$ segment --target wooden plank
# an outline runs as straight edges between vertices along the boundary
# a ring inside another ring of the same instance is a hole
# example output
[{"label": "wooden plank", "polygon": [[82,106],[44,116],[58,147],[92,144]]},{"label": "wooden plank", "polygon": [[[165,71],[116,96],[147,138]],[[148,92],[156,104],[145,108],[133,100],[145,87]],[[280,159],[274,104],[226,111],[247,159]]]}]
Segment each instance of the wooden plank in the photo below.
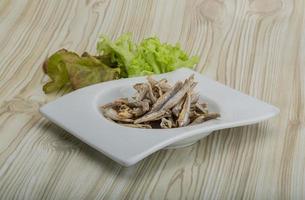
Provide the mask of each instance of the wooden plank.
[{"label": "wooden plank", "polygon": [[[304,16],[305,2],[301,0],[254,0],[248,1],[196,0],[142,1],[138,0],[118,1],[60,1],[2,0],[0,6],[0,199],[227,199],[305,199],[305,193],[305,66],[305,21]],[[225,84],[277,106],[281,109],[280,115],[268,121],[255,125],[225,130],[216,132],[192,146],[180,149],[159,151],[129,169],[122,167],[46,120],[38,112],[39,106],[57,97],[61,94],[45,95],[40,88],[46,79],[41,70],[41,64],[48,55],[61,48],[65,48],[80,52],[84,51],[95,52],[96,41],[101,33],[114,38],[126,32],[132,32],[136,41],[155,35],[166,41],[173,43],[179,42],[190,54],[198,55],[202,58],[195,69]]]}]

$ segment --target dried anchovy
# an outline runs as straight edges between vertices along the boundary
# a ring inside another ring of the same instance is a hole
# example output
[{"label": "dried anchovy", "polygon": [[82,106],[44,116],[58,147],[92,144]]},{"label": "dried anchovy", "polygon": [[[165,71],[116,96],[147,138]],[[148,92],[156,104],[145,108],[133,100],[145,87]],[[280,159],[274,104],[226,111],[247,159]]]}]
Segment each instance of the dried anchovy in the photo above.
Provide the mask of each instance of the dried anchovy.
[{"label": "dried anchovy", "polygon": [[171,86],[168,84],[166,79],[164,79],[164,78],[159,81],[154,80],[151,76],[148,76],[147,79],[152,88],[157,88],[159,89],[159,93],[161,97],[160,91],[161,93],[166,92],[171,89]]},{"label": "dried anchovy", "polygon": [[154,95],[158,98],[162,96],[163,94],[163,92],[161,88],[159,87],[161,86],[155,85],[153,89]]},{"label": "dried anchovy", "polygon": [[149,102],[144,100],[140,101],[131,101],[126,104],[132,108],[136,108],[141,107],[144,111],[145,112],[146,112],[150,109],[149,104]]},{"label": "dried anchovy", "polygon": [[193,75],[185,81],[182,88],[170,99],[166,102],[162,108],[163,109],[170,109],[176,105],[184,96],[190,89],[192,86],[193,88],[193,83],[194,75]]},{"label": "dried anchovy", "polygon": [[151,77],[147,77],[148,83],[138,83],[133,86],[136,91],[137,91],[136,96],[129,98],[121,98],[116,100],[101,107],[101,109],[105,117],[110,120],[125,126],[137,128],[171,128],[180,127],[197,124],[212,119],[214,119],[220,116],[218,113],[208,113],[207,106],[205,103],[199,103],[199,94],[193,91],[197,84],[194,80],[194,75],[192,75],[183,82],[179,81],[172,87],[170,84],[168,84],[166,79],[162,79],[158,81],[155,80]]},{"label": "dried anchovy", "polygon": [[173,88],[168,91],[163,95],[159,98],[153,106],[150,112],[153,112],[161,109],[162,106],[172,97],[182,88],[182,82],[178,81],[180,82],[177,82]]},{"label": "dried anchovy", "polygon": [[170,119],[162,118],[161,120],[160,127],[163,128],[172,128],[173,127],[173,123]]},{"label": "dried anchovy", "polygon": [[120,98],[116,100],[115,99],[114,103],[121,104],[128,104],[129,102],[128,98]]},{"label": "dried anchovy", "polygon": [[147,84],[141,83],[136,84],[134,85],[134,89],[136,89],[138,93],[137,92],[136,100],[141,101],[146,95],[148,91],[148,89]]},{"label": "dried anchovy", "polygon": [[201,104],[197,102],[195,105],[196,109],[202,113],[206,114],[207,113],[207,109],[205,108],[207,108],[207,104],[203,103]]},{"label": "dried anchovy", "polygon": [[148,76],[147,79],[149,83],[152,87],[156,85],[156,84],[159,82],[155,80],[151,77],[153,76]]},{"label": "dried anchovy", "polygon": [[165,110],[161,110],[156,112],[150,113],[139,118],[134,121],[135,124],[142,123],[144,122],[157,120],[161,118],[166,114],[166,111]]},{"label": "dried anchovy", "polygon": [[181,110],[184,102],[186,100],[184,98],[182,99],[172,108],[172,112],[174,116],[178,117]]},{"label": "dried anchovy", "polygon": [[144,113],[145,115],[145,111],[141,108],[133,108],[132,113],[135,117],[139,117],[143,115]]},{"label": "dried anchovy", "polygon": [[209,114],[204,114],[196,118],[190,125],[194,125],[199,124],[206,121],[213,119],[215,119],[221,116],[220,115],[219,113],[207,113]]},{"label": "dried anchovy", "polygon": [[154,97],[153,90],[150,84],[147,84],[148,90],[147,95],[152,102],[154,103],[158,100],[157,99],[155,96]]},{"label": "dried anchovy", "polygon": [[193,122],[197,117],[201,116],[203,115],[199,113],[195,110],[192,110],[191,108],[190,112],[190,116],[189,116],[191,121]]},{"label": "dried anchovy", "polygon": [[134,120],[133,119],[123,118],[118,115],[116,111],[112,108],[105,108],[107,109],[102,109],[102,111],[105,116],[106,117],[111,119],[115,121],[128,122],[134,122]]},{"label": "dried anchovy", "polygon": [[122,102],[126,100],[122,99],[124,98],[113,101],[115,102],[108,103],[102,106],[101,108],[103,109],[113,107],[117,107],[122,105],[126,102]]},{"label": "dried anchovy", "polygon": [[154,86],[156,86],[160,87],[163,92],[166,92],[171,89],[171,86],[168,84],[166,79],[162,79]]},{"label": "dried anchovy", "polygon": [[191,98],[191,104],[192,104],[196,103],[199,99],[199,94],[197,93],[192,93]]},{"label": "dried anchovy", "polygon": [[126,105],[121,105],[118,110],[117,112],[118,116],[122,118],[126,118],[129,119],[133,117],[132,110],[133,109],[131,109]]},{"label": "dried anchovy", "polygon": [[183,107],[179,115],[178,122],[179,127],[182,127],[188,125],[190,121],[189,115],[190,113],[191,97],[190,92],[187,92],[187,95],[183,104]]}]

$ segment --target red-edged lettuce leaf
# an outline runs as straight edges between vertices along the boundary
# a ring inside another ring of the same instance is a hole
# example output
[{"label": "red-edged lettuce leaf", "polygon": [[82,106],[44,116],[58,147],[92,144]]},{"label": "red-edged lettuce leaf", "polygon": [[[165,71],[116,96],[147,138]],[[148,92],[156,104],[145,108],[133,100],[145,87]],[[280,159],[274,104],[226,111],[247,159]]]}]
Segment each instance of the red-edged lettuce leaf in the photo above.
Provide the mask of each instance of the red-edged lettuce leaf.
[{"label": "red-edged lettuce leaf", "polygon": [[63,49],[56,52],[45,61],[43,68],[45,73],[49,76],[51,80],[43,86],[44,93],[49,93],[57,91],[64,87],[76,89],[97,83],[112,80],[119,78],[120,70],[119,68],[112,68],[108,66],[102,62],[103,59],[92,56],[85,52],[81,57],[75,53]]}]

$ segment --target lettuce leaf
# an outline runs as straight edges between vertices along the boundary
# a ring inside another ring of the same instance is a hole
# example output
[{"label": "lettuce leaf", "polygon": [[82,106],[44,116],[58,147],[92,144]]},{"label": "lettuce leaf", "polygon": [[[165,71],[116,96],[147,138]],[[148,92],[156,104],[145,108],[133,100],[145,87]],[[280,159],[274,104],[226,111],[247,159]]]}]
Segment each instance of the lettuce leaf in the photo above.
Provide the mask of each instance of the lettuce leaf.
[{"label": "lettuce leaf", "polygon": [[51,56],[44,64],[44,72],[49,76],[51,80],[43,86],[44,93],[48,93],[57,91],[64,87],[75,89],[81,88],[89,85],[109,80],[118,79],[120,71],[119,68],[112,68],[106,65],[102,62],[100,58],[92,56],[85,52],[81,57],[75,53],[63,49],[58,51]]},{"label": "lettuce leaf", "polygon": [[183,67],[187,67],[191,68],[199,62],[199,58],[195,56],[190,58],[180,47],[179,44],[173,45],[166,43],[161,43],[157,37],[153,37],[145,39],[138,45],[133,42],[131,38],[131,34],[128,33],[121,36],[116,41],[112,41],[103,35],[97,45],[97,50],[101,55],[105,56],[107,55],[111,57],[111,61],[117,63],[121,70],[121,77],[130,77],[146,75],[153,74],[157,74],[169,72],[177,69]]},{"label": "lettuce leaf", "polygon": [[111,63],[116,63],[121,70],[121,76],[124,77],[128,77],[127,70],[127,69],[135,55],[136,49],[136,45],[132,42],[131,38],[131,34],[125,34],[121,36],[115,41],[113,43],[108,37],[104,36],[100,37],[100,40],[97,45],[97,50],[100,54],[101,55],[108,55],[111,59]]},{"label": "lettuce leaf", "polygon": [[68,51],[64,49],[57,51],[46,60],[43,67],[45,73],[49,76],[51,80],[43,86],[44,93],[48,93],[57,91],[63,88],[70,89],[76,89],[100,82],[121,78],[147,75],[164,73],[172,71],[182,67],[187,67],[192,68],[199,60],[197,56],[190,57],[180,48],[179,44],[173,45],[166,43],[161,43],[157,37],[153,37],[145,39],[138,44],[132,41],[132,35],[129,33],[124,34],[114,41],[105,36],[102,36],[97,44],[97,50],[100,55],[92,56],[86,52],[80,56],[73,52]]}]

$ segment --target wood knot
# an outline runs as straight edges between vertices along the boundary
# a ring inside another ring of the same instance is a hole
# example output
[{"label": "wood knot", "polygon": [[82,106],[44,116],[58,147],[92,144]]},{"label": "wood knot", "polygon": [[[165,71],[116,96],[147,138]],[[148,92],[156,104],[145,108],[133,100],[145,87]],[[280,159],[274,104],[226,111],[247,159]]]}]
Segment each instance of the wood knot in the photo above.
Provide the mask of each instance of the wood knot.
[{"label": "wood knot", "polygon": [[93,8],[94,12],[102,12],[103,8],[104,6],[105,8],[105,4],[106,5],[108,1],[106,0],[102,0],[95,2],[92,6],[92,10]]},{"label": "wood knot", "polygon": [[14,98],[14,99],[7,101],[5,101],[3,105],[0,107],[1,113],[5,112],[14,113],[22,113],[33,114],[37,114],[41,103],[31,100],[27,100],[20,98]]},{"label": "wood knot", "polygon": [[211,21],[216,21],[222,18],[224,10],[224,3],[220,1],[216,0],[207,0],[203,2],[198,6],[198,7],[200,15],[207,19]]}]

